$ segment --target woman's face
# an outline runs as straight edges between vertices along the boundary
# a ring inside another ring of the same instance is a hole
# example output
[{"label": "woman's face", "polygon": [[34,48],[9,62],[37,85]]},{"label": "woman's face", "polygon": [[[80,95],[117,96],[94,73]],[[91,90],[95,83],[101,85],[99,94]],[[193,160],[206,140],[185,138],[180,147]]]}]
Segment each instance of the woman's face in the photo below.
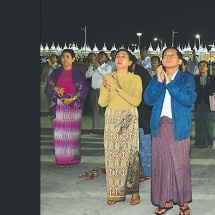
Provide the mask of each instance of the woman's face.
[{"label": "woman's face", "polygon": [[198,67],[201,74],[203,74],[207,73],[208,68],[206,63],[205,62],[201,62],[199,65],[199,67]]},{"label": "woman's face", "polygon": [[69,52],[64,52],[61,57],[61,62],[63,67],[72,67],[72,63],[75,61],[75,57],[73,58]]},{"label": "woman's face", "polygon": [[128,66],[130,66],[132,62],[129,58],[129,56],[127,52],[125,51],[119,51],[116,56],[115,60],[115,64],[117,68],[128,68]]}]

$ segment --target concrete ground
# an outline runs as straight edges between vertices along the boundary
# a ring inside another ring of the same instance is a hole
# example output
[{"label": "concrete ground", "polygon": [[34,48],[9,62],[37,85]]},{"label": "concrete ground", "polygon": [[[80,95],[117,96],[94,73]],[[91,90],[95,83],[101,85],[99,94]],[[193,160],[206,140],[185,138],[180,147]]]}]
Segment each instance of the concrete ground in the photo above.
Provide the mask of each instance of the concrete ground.
[{"label": "concrete ground", "polygon": [[[103,137],[102,133],[99,135],[93,135],[89,134],[92,123],[91,116],[82,116],[82,132],[81,139],[82,161],[74,168],[58,168],[55,163],[53,141],[53,130],[51,121],[48,115],[48,106],[43,92],[44,84],[41,84],[41,215],[154,215],[154,207],[151,203],[150,198],[151,182],[150,180],[140,183],[140,195],[141,201],[139,205],[133,206],[129,204],[131,196],[129,194],[124,202],[121,202],[111,206],[107,205],[106,194],[106,186],[105,175],[100,168],[104,167],[104,158]],[[189,205],[193,215],[215,215],[215,149],[191,149],[191,169],[192,181],[193,201]],[[90,181],[85,178],[78,177],[86,172],[90,173],[95,169],[99,170],[99,176]],[[179,214],[179,208],[175,205],[173,209],[165,213],[167,215],[175,215]],[[195,121],[193,120],[191,136],[191,143],[193,143],[194,135],[194,125]]]}]

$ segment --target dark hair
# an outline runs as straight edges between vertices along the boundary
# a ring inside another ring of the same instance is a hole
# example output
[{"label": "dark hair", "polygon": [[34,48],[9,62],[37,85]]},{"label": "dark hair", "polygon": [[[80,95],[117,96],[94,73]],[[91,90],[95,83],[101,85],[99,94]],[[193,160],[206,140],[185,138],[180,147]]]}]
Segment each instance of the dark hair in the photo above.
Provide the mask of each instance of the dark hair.
[{"label": "dark hair", "polygon": [[135,64],[137,63],[137,59],[134,54],[133,56],[132,54],[132,64],[130,65]]},{"label": "dark hair", "polygon": [[101,51],[97,54],[99,55],[104,54],[108,60],[108,56],[106,52],[102,51]]},{"label": "dark hair", "polygon": [[125,51],[128,55],[129,56],[129,60],[132,61],[132,56],[133,56],[131,52],[129,50],[122,48],[124,49],[120,49],[116,52],[116,56],[120,51]]},{"label": "dark hair", "polygon": [[132,70],[132,66],[137,64],[137,58],[134,56],[136,55],[132,55],[131,59],[132,63],[131,64],[128,68],[129,73],[130,72],[134,72]]},{"label": "dark hair", "polygon": [[162,53],[162,60],[164,58],[164,54],[167,50],[172,49],[176,50],[178,58],[181,59],[183,59],[183,56],[181,52],[175,47],[168,47],[165,49],[164,50]]},{"label": "dark hair", "polygon": [[208,62],[204,60],[200,61],[198,64],[198,69],[200,64],[200,63],[204,62],[207,66],[208,67],[209,67]]},{"label": "dark hair", "polygon": [[75,54],[73,50],[71,49],[64,49],[61,54],[62,57],[63,53],[67,52],[70,53],[72,58],[76,57],[75,56]]},{"label": "dark hair", "polygon": [[151,62],[155,57],[158,61],[159,62],[160,62],[160,58],[157,56],[152,56],[151,58]]},{"label": "dark hair", "polygon": [[[183,58],[182,61],[182,62],[184,65],[185,67],[187,64],[187,60]],[[180,64],[179,67],[180,70],[183,71],[182,68],[182,64]]]},{"label": "dark hair", "polygon": [[182,61],[182,62],[186,67],[187,63],[187,60],[183,58]]},{"label": "dark hair", "polygon": [[118,52],[115,50],[113,50],[109,53],[112,54]]},{"label": "dark hair", "polygon": [[91,52],[87,55],[89,56],[90,55],[94,55],[96,58],[96,54],[93,52]]},{"label": "dark hair", "polygon": [[139,51],[144,50],[148,51],[146,46],[143,46],[139,49],[141,50]]},{"label": "dark hair", "polygon": [[59,56],[55,54],[51,54],[51,56],[49,57],[55,56],[58,61],[59,57]]}]

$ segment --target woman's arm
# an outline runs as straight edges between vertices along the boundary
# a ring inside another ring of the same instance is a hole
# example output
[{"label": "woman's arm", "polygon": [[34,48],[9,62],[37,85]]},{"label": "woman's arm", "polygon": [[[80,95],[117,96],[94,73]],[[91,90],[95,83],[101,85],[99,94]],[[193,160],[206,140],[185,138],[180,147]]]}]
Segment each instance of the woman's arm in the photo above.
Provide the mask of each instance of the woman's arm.
[{"label": "woman's arm", "polygon": [[[133,84],[134,82],[134,86],[127,87],[127,90],[127,91],[120,87],[117,88],[118,94],[132,105],[136,107],[139,106],[139,105],[142,100],[142,81],[139,75],[134,75],[134,79],[131,83]],[[132,95],[128,90],[133,90]],[[118,83],[116,81],[116,88]]]}]

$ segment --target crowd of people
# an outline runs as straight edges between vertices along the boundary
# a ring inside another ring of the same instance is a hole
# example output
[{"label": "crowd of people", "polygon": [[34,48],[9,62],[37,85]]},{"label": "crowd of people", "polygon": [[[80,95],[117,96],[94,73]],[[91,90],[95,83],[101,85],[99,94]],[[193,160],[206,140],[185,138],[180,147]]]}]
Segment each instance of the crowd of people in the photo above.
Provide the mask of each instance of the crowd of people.
[{"label": "crowd of people", "polygon": [[[215,76],[210,74],[208,62],[198,60],[198,56],[194,52],[193,61],[188,62],[176,48],[170,46],[164,50],[161,57],[148,55],[146,47],[141,47],[140,52],[140,58],[136,58],[129,50],[123,49],[111,51],[110,58],[103,50],[96,54],[91,51],[80,66],[76,60],[74,51],[70,49],[64,49],[60,57],[53,55],[42,69],[46,82],[45,92],[49,106],[50,113],[53,122],[55,157],[56,163],[60,168],[67,167],[73,167],[81,161],[81,151],[80,142],[82,114],[92,115],[92,129],[89,134],[97,135],[102,131],[104,135],[105,167],[106,171],[107,203],[113,205],[120,201],[124,201],[127,194],[132,194],[130,205],[140,204],[139,183],[151,179],[151,203],[156,206],[155,214],[163,214],[175,205],[179,205],[179,215],[188,215],[192,212],[187,204],[192,201],[192,195],[190,165],[190,147],[197,148],[213,148],[214,112],[210,110],[209,96],[215,92]],[[190,140],[190,135],[192,123],[192,107],[194,107],[195,127],[195,142],[191,147]]]}]

